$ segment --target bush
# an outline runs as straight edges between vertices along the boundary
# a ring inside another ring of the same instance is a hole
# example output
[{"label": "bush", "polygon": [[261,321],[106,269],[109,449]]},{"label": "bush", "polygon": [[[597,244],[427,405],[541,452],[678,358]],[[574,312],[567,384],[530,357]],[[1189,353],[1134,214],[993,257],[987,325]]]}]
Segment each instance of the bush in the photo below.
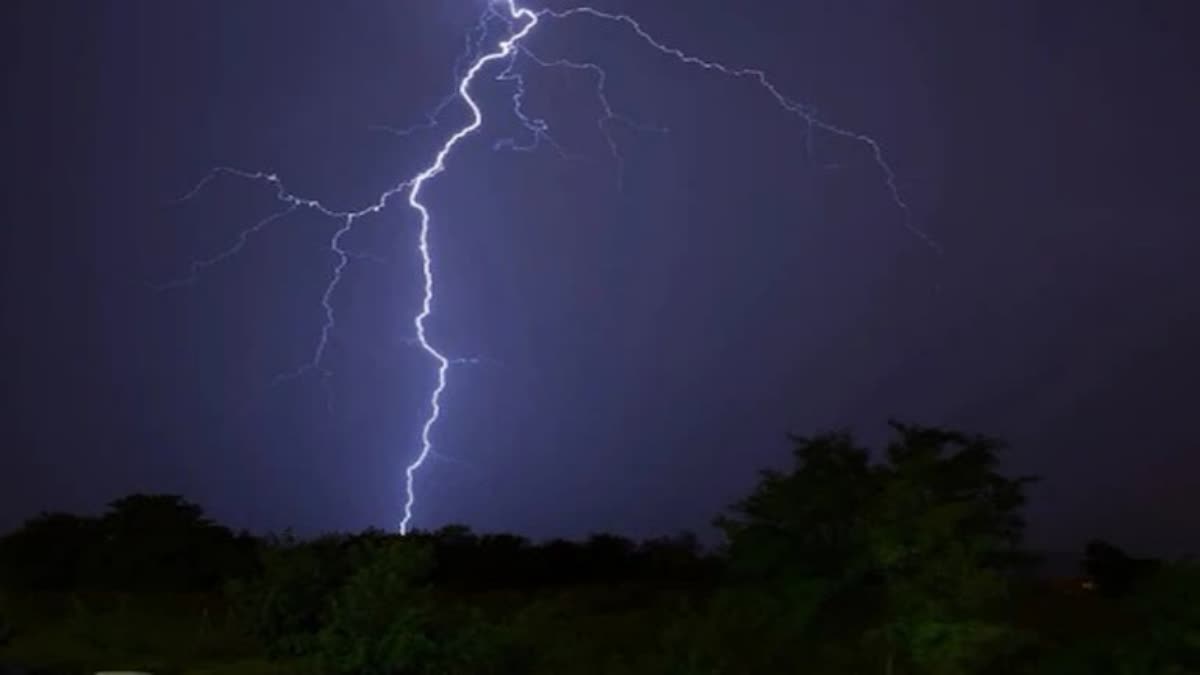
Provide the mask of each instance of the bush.
[{"label": "bush", "polygon": [[360,675],[404,675],[462,673],[482,675],[495,669],[507,651],[501,635],[477,612],[460,612],[435,606],[427,582],[434,564],[431,548],[400,540],[392,540],[371,546],[364,563],[347,581],[333,599],[327,624],[319,636],[321,665],[330,672]]},{"label": "bush", "polygon": [[261,550],[262,574],[256,577],[232,582],[226,586],[226,594],[245,629],[261,642],[268,656],[275,658],[291,658],[315,655],[318,634],[327,619],[330,601],[349,573],[349,565],[341,551],[344,540],[328,537],[301,544],[289,538],[268,542]]}]

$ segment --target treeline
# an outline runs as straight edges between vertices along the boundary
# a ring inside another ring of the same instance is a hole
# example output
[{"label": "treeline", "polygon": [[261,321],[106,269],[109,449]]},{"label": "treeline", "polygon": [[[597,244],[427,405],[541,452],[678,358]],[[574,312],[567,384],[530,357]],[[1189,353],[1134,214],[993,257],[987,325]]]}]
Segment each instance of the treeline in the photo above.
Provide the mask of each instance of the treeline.
[{"label": "treeline", "polygon": [[[265,564],[282,551],[307,551],[334,566],[339,560],[348,564],[355,551],[401,541],[402,537],[374,529],[355,534],[330,534],[302,541],[290,533],[260,537],[234,532],[207,519],[200,507],[178,496],[136,494],[114,501],[100,518],[50,512],[28,520],[21,528],[0,540],[0,583],[4,588],[40,591],[179,592],[212,592],[222,590],[231,581],[262,576]],[[723,568],[720,556],[702,551],[696,535],[687,533],[637,542],[617,535],[597,533],[582,541],[555,539],[538,543],[514,534],[476,534],[464,525],[451,525],[432,532],[416,531],[402,540],[429,548],[434,559],[428,582],[442,589],[461,591],[524,590],[586,585],[639,584],[665,588],[706,587],[714,583]]]},{"label": "treeline", "polygon": [[895,424],[892,442],[874,454],[845,432],[793,438],[795,463],[788,471],[765,471],[755,490],[716,518],[724,539],[719,549],[706,552],[690,534],[638,542],[605,533],[580,541],[534,542],[509,534],[477,534],[460,525],[403,537],[377,531],[302,540],[287,534],[257,538],[210,522],[199,507],[175,496],[137,495],[118,500],[100,517],[44,514],[0,540],[0,577],[7,603],[0,606],[0,639],[10,655],[65,668],[135,667],[167,672],[242,673],[471,673],[638,674],[881,673],[885,675],[1021,673],[1156,675],[1200,673],[1200,570],[1195,563],[1143,561],[1099,541],[1089,546],[1080,577],[1059,585],[1036,580],[1037,557],[1022,548],[1024,493],[1032,478],[1004,476],[997,468],[1001,444],[994,439],[933,428]]},{"label": "treeline", "polygon": [[45,513],[26,522],[21,528],[0,540],[0,581],[5,588],[41,591],[60,591],[195,592],[216,590],[231,579],[255,575],[260,568],[259,552],[262,543],[247,533],[236,534],[204,517],[202,508],[176,495],[136,495],[115,500],[100,518],[61,513]]}]

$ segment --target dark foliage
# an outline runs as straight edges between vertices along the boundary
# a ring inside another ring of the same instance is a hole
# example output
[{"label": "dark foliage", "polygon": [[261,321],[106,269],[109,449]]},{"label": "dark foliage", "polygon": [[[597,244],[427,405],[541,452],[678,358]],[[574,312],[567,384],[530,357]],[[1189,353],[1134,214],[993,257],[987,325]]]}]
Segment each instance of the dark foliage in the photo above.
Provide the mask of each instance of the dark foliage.
[{"label": "dark foliage", "polygon": [[1137,582],[1153,575],[1160,563],[1155,560],[1133,558],[1116,546],[1101,540],[1091,540],[1086,547],[1086,557],[1083,563],[1083,570],[1093,581],[1096,587],[1101,593],[1113,597],[1120,597],[1129,593]]},{"label": "dark foliage", "polygon": [[204,517],[201,507],[172,495],[134,495],[111,502],[109,510],[98,519],[65,514],[44,514],[27,522],[22,528],[0,540],[0,574],[6,586],[40,590],[173,591],[211,591],[219,588],[229,578],[253,573],[257,562],[254,539],[248,535],[238,535]]},{"label": "dark foliage", "polygon": [[289,534],[259,538],[236,534],[208,520],[199,507],[173,495],[135,495],[115,501],[100,518],[45,513],[0,540],[0,663],[14,655],[80,670],[140,662],[162,672],[443,675],[492,673],[742,675],[780,672],[957,675],[997,673],[1085,673],[1123,675],[1200,674],[1200,572],[1195,564],[1138,560],[1101,541],[1089,544],[1084,579],[1051,584],[1027,576],[1029,557],[1022,547],[1024,491],[1030,479],[1004,477],[997,468],[1002,447],[995,439],[895,423],[893,442],[875,454],[844,432],[792,438],[795,462],[790,470],[765,472],[757,488],[716,520],[726,539],[717,551],[704,551],[692,533],[638,542],[602,532],[580,541],[533,542],[511,534],[478,534],[461,525],[401,537],[377,531],[300,540]]}]

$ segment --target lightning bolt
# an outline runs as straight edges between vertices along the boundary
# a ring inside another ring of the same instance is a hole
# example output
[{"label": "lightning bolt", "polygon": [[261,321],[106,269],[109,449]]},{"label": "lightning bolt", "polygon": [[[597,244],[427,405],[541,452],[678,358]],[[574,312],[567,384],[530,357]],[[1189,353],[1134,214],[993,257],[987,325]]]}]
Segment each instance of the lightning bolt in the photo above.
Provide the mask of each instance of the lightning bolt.
[{"label": "lightning bolt", "polygon": [[[406,203],[419,217],[417,246],[423,283],[422,305],[411,321],[416,335],[408,341],[427,355],[436,365],[436,380],[428,399],[428,413],[421,424],[419,454],[405,469],[405,496],[399,533],[407,534],[415,513],[417,473],[430,458],[445,457],[434,451],[432,434],[443,413],[441,403],[451,366],[479,361],[445,356],[428,338],[427,323],[434,311],[435,291],[434,259],[430,243],[432,216],[421,195],[429,182],[444,172],[453,150],[483,126],[484,112],[471,93],[472,84],[487,66],[501,61],[506,64],[495,79],[513,84],[511,111],[518,121],[530,134],[531,140],[524,144],[510,138],[494,142],[493,149],[533,151],[544,141],[565,158],[573,158],[551,134],[548,122],[525,111],[526,81],[517,68],[519,55],[541,68],[561,68],[587,72],[594,76],[602,114],[597,124],[618,166],[618,187],[622,179],[623,159],[609,127],[616,122],[638,131],[668,131],[637,123],[615,111],[605,91],[609,73],[597,63],[543,58],[522,43],[543,21],[588,18],[624,25],[652,49],[679,62],[731,78],[752,80],[784,110],[805,122],[809,142],[815,129],[867,146],[892,200],[903,216],[903,226],[937,252],[942,252],[938,243],[912,222],[911,209],[902,196],[894,170],[886,160],[882,145],[870,136],[838,126],[819,117],[812,108],[784,95],[762,69],[737,67],[691,55],[656,38],[630,15],[606,12],[587,6],[558,10],[532,10],[518,5],[516,0],[489,0],[489,7],[466,37],[465,49],[454,66],[455,89],[430,112],[425,123],[406,128],[372,127],[402,136],[437,127],[440,114],[457,100],[468,106],[472,118],[442,144],[429,164],[414,177],[385,190],[374,203],[355,211],[335,210],[319,201],[291,193],[276,174],[221,167],[213,170],[178,201],[190,201],[218,176],[227,175],[270,185],[282,208],[244,229],[231,246],[212,256],[191,262],[187,275],[162,285],[162,290],[194,284],[199,274],[238,255],[253,236],[302,208],[315,211],[340,223],[328,241],[335,261],[321,298],[325,318],[309,361],[293,371],[275,377],[275,385],[315,371],[324,379],[332,373],[323,362],[336,322],[334,297],[351,262],[372,257],[346,249],[344,241],[360,218],[382,212],[395,196],[406,193]],[[505,24],[509,35],[488,52],[482,51],[494,18]]]},{"label": "lightning bolt", "polygon": [[431,431],[441,415],[440,398],[446,387],[446,374],[450,364],[450,360],[429,343],[424,323],[432,313],[432,305],[434,297],[432,260],[429,244],[430,216],[428,209],[420,200],[420,192],[427,182],[444,171],[446,160],[456,145],[479,129],[484,121],[482,111],[470,93],[470,85],[480,71],[490,63],[509,57],[517,44],[537,26],[539,19],[537,14],[527,9],[517,7],[514,0],[507,0],[507,7],[512,19],[527,21],[522,28],[500,43],[497,49],[478,58],[462,78],[457,89],[460,97],[471,109],[472,121],[450,137],[438,152],[433,163],[413,179],[407,203],[420,214],[419,246],[425,283],[422,307],[414,320],[418,340],[422,349],[437,362],[437,382],[430,398],[431,411],[421,429],[421,449],[416,459],[406,467],[406,495],[403,518],[400,523],[400,534],[406,534],[413,515],[415,500],[415,475],[424,463],[432,450]]}]

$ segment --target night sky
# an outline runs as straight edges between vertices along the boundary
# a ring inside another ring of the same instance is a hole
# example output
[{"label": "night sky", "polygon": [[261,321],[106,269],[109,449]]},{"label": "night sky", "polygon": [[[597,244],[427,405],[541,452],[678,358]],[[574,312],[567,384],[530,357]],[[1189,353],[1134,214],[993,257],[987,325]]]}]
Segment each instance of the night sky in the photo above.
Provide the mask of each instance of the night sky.
[{"label": "night sky", "polygon": [[[765,69],[784,92],[814,107],[824,119],[879,140],[917,225],[940,243],[941,254],[907,230],[866,145],[807,130],[757,86],[673,62],[617,25],[581,18],[543,24],[527,43],[542,57],[597,61],[608,69],[608,96],[618,112],[667,134],[612,126],[624,165],[620,171],[596,125],[601,113],[590,74],[517,64],[527,83],[526,110],[546,120],[571,159],[546,146],[535,152],[492,151],[495,141],[523,132],[511,111],[512,86],[492,67],[474,88],[487,120],[428,188],[439,294],[429,334],[448,355],[478,360],[452,370],[434,456],[419,475],[416,527],[458,522],[541,537],[613,530],[639,537],[707,527],[712,515],[750,488],[760,468],[788,463],[787,433],[852,427],[873,443],[886,437],[888,417],[998,435],[1010,442],[1007,470],[1044,476],[1030,506],[1033,544],[1066,551],[1099,534],[1137,551],[1178,554],[1200,542],[1200,393],[1200,221],[1197,217],[1200,38],[1196,2],[853,0],[596,0],[598,8],[632,12],[658,39],[703,57]],[[333,374],[270,384],[310,360],[323,320],[320,297],[336,260],[327,247],[337,221],[299,212],[252,236],[240,256],[206,270],[193,285],[163,293],[154,289],[237,240],[238,232],[279,208],[268,186],[220,177],[189,202],[173,204],[217,164],[277,172],[295,193],[356,209],[427,164],[440,143],[469,118],[461,103],[446,108],[438,126],[401,138],[372,128],[416,125],[454,86],[453,67],[484,0],[4,2],[0,12],[3,59],[3,370],[0,528],[49,508],[90,512],[133,490],[182,493],[231,526],[311,532],[398,524],[404,466],[414,458],[434,366],[411,342],[420,295],[415,216],[401,203],[360,223],[344,243],[357,253],[334,297],[338,322],[323,364]]]}]

